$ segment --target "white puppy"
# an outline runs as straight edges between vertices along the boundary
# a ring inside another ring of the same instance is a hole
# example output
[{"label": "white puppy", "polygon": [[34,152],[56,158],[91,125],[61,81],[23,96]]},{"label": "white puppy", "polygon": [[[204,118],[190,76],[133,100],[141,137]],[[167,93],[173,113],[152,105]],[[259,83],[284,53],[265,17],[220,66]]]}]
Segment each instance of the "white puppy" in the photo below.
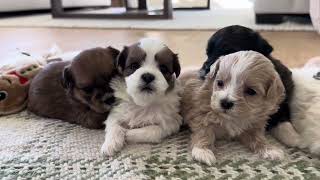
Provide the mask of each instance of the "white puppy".
[{"label": "white puppy", "polygon": [[320,80],[317,80],[317,75],[320,71],[320,67],[307,67],[299,69],[292,69],[295,86],[291,103],[290,102],[292,124],[301,136],[302,140],[300,144],[300,148],[307,148],[312,154],[320,155]]},{"label": "white puppy", "polygon": [[178,132],[182,122],[182,118],[179,113],[180,107],[180,100],[179,93],[180,89],[176,82],[176,78],[180,73],[180,65],[177,56],[166,46],[158,40],[150,39],[142,39],[140,42],[124,48],[120,54],[117,61],[117,66],[122,76],[113,80],[110,85],[114,89],[115,97],[119,99],[119,104],[113,108],[105,123],[106,125],[106,132],[105,141],[101,149],[104,154],[111,156],[120,151],[126,142],[139,143],[158,143],[164,138],[174,133]]}]

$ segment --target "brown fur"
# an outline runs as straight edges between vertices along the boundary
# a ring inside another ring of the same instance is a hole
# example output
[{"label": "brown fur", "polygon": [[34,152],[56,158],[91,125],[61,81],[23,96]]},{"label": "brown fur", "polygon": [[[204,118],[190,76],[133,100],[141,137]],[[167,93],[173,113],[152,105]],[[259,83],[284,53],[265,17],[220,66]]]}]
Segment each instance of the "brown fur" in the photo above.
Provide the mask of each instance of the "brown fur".
[{"label": "brown fur", "polygon": [[106,119],[109,112],[114,102],[113,92],[109,85],[108,86],[110,79],[116,75],[115,60],[119,52],[111,47],[106,48],[95,48],[84,51],[74,58],[73,62],[58,62],[50,64],[46,67],[35,77],[30,86],[29,97],[28,110],[38,115],[46,117],[60,119],[72,123],[79,124],[88,128],[103,128],[103,123]]}]

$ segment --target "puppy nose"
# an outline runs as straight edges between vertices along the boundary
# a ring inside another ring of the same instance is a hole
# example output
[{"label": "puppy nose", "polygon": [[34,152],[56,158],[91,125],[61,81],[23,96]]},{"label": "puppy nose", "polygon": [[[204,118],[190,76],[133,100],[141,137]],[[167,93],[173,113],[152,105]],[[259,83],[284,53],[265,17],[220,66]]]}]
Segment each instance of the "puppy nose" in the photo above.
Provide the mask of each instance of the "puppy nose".
[{"label": "puppy nose", "polygon": [[150,82],[154,81],[155,77],[153,74],[149,73],[144,73],[144,75],[143,73],[141,77],[143,81],[147,84],[152,83]]},{"label": "puppy nose", "polygon": [[220,102],[221,107],[226,110],[227,110],[231,109],[234,105],[235,104],[227,99],[222,99]]}]

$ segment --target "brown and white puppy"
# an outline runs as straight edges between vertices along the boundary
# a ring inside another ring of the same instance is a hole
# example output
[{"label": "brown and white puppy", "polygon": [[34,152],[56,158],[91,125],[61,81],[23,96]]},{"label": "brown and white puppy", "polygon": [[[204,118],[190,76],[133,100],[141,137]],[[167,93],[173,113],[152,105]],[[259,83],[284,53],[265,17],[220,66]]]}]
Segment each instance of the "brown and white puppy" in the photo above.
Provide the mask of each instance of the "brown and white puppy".
[{"label": "brown and white puppy", "polygon": [[118,60],[117,65],[122,77],[113,79],[110,86],[114,89],[115,97],[120,101],[111,111],[106,121],[106,130],[105,141],[101,149],[104,154],[111,156],[122,149],[126,142],[131,143],[157,143],[166,137],[179,131],[180,126],[182,123],[182,118],[180,114],[180,95],[179,97],[180,88],[176,82],[176,78],[180,73],[180,67],[177,55],[172,52],[167,46],[158,40],[146,38],[133,45],[124,48],[120,54]]},{"label": "brown and white puppy", "polygon": [[115,60],[119,53],[119,51],[111,47],[106,48],[95,48],[83,51],[71,61],[58,62],[50,64],[43,69],[33,80],[30,86],[29,95],[28,110],[38,115],[46,117],[60,119],[68,122],[82,125],[83,127],[92,128],[103,128],[103,124],[112,106],[115,102],[113,91],[109,86],[109,82],[116,74]]},{"label": "brown and white puppy", "polygon": [[182,100],[182,116],[192,131],[191,139],[192,153],[193,158],[210,165],[216,161],[212,148],[216,139],[223,139],[234,138],[240,141],[251,150],[264,158],[275,159],[280,159],[284,156],[282,150],[269,144],[265,137],[265,127],[269,118],[278,108],[285,95],[285,90],[280,78],[273,65],[268,59],[258,52],[250,51],[242,51],[220,57],[215,64],[213,64],[209,73],[204,81],[199,79],[197,71],[184,73],[180,78],[181,83],[184,89]]}]

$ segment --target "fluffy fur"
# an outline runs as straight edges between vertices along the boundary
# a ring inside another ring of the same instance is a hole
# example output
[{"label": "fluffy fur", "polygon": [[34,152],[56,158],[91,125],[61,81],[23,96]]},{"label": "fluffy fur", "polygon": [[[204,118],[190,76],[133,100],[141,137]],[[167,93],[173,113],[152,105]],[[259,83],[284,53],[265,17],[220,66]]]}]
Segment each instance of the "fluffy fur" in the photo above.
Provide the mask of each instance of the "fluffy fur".
[{"label": "fluffy fur", "polygon": [[306,65],[306,68],[296,69],[292,69],[293,75],[293,79],[295,83],[295,86],[292,100],[290,104],[292,122],[294,126],[301,136],[301,141],[299,144],[299,148],[306,148],[312,153],[316,155],[320,156],[320,80],[315,78],[320,71],[319,60],[318,63],[312,62],[313,66]]},{"label": "fluffy fur", "polygon": [[113,80],[111,86],[115,92],[115,96],[120,100],[119,104],[113,108],[105,123],[106,125],[106,132],[105,141],[100,150],[107,156],[111,156],[122,149],[126,142],[131,143],[158,143],[164,138],[179,131],[180,126],[182,123],[182,118],[179,113],[180,101],[179,93],[180,89],[176,82],[175,78],[180,75],[180,66],[176,55],[162,43],[153,39],[143,39],[138,43],[125,48],[119,55],[117,65],[122,76]]},{"label": "fluffy fur", "polygon": [[85,127],[95,129],[104,127],[103,121],[104,122],[111,108],[115,102],[113,91],[108,84],[111,79],[115,76],[117,71],[115,65],[116,58],[119,53],[119,51],[113,48],[110,47],[106,48],[96,48],[83,51],[71,61],[62,62],[58,62],[50,64],[46,67],[35,77],[31,83],[29,93],[29,100],[27,108],[30,111],[38,115],[51,118],[60,119],[72,123],[79,124]]},{"label": "fluffy fur", "polygon": [[283,151],[276,147],[270,145],[265,138],[265,127],[271,114],[277,111],[284,97],[285,90],[279,76],[271,62],[261,54],[253,51],[242,51],[228,55],[223,56],[213,65],[209,73],[204,81],[200,80],[196,71],[188,72],[182,75],[180,79],[184,89],[182,100],[182,114],[185,121],[190,127],[192,131],[191,140],[192,154],[193,158],[201,162],[211,165],[216,160],[212,150],[216,139],[224,139],[233,138],[237,139],[254,152],[259,154],[261,157],[271,159],[281,159],[283,156]]},{"label": "fluffy fur", "polygon": [[273,49],[271,45],[258,33],[248,28],[238,25],[234,25],[223,28],[212,35],[208,42],[206,51],[207,55],[207,59],[200,70],[200,77],[204,78],[209,71],[212,64],[216,62],[219,57],[225,55],[236,52],[246,50],[252,50],[260,53],[267,57],[271,61],[279,75],[284,85],[286,91],[286,95],[284,101],[280,105],[279,111],[275,112],[268,121],[268,125],[266,127],[267,131],[271,130],[272,134],[280,141],[288,146],[297,146],[298,143],[295,138],[291,138],[291,141],[287,139],[291,136],[298,137],[297,133],[292,126],[290,119],[290,115],[289,102],[290,102],[294,85],[292,78],[292,74],[290,70],[278,60],[271,56]]}]

